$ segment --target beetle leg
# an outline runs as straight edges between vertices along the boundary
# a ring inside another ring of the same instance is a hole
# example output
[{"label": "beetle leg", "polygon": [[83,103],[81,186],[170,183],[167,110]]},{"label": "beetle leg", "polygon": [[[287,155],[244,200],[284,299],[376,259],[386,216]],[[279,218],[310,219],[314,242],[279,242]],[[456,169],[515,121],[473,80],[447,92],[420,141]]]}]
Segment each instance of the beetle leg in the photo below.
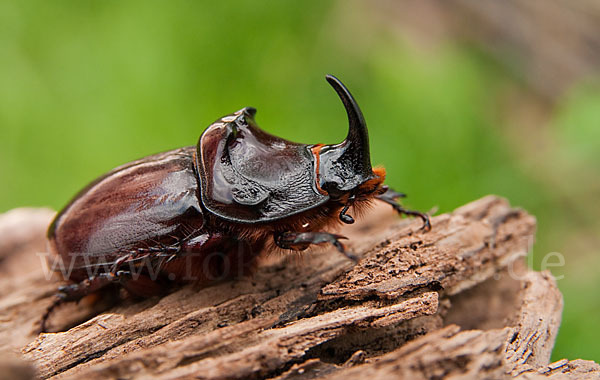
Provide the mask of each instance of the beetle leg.
[{"label": "beetle leg", "polygon": [[405,198],[407,195],[405,193],[401,193],[394,190],[390,188],[386,185],[384,185],[383,187],[382,185],[383,193],[379,196],[383,196],[393,199],[391,200],[395,200],[399,198]]},{"label": "beetle leg", "polygon": [[88,279],[76,284],[65,285],[59,287],[59,294],[61,294],[65,302],[72,301],[77,301],[85,296],[101,289],[112,283],[118,282],[120,278],[129,272],[124,271],[119,271],[115,273],[101,273]]},{"label": "beetle leg", "polygon": [[418,211],[410,210],[404,208],[396,201],[398,198],[402,198],[406,196],[405,194],[397,192],[391,189],[387,188],[387,191],[381,195],[377,195],[376,198],[392,206],[396,212],[406,215],[411,216],[417,216],[422,219],[423,223],[421,230],[427,231],[431,230],[431,225],[429,216],[426,214]]},{"label": "beetle leg", "polygon": [[113,283],[118,282],[121,278],[129,273],[125,271],[118,271],[115,273],[101,273],[79,283],[60,286],[53,302],[47,309],[40,323],[41,332],[47,332],[46,325],[48,319],[53,310],[64,303],[74,301],[78,301],[85,296],[100,290],[105,287]]},{"label": "beetle leg", "polygon": [[299,250],[303,250],[312,244],[318,244],[331,243],[341,253],[352,260],[357,262],[357,257],[346,251],[344,245],[338,240],[342,239],[346,239],[346,237],[339,235],[323,232],[283,232],[275,235],[275,242],[278,247],[286,249]]}]

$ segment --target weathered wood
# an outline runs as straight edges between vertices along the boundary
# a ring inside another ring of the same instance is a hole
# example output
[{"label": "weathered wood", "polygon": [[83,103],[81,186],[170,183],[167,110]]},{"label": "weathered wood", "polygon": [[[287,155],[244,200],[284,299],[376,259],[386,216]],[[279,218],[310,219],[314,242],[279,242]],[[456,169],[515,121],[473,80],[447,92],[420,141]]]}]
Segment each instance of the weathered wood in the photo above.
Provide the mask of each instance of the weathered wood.
[{"label": "weathered wood", "polygon": [[[600,376],[600,370],[594,362],[577,361],[548,362],[560,320],[563,300],[550,274],[526,270],[522,260],[533,240],[536,220],[524,211],[511,208],[506,201],[491,195],[433,219],[434,229],[427,233],[417,232],[421,222],[397,218],[386,206],[377,207],[360,222],[341,231],[350,238],[349,248],[362,258],[356,265],[330,248],[302,255],[302,259],[277,254],[266,258],[253,277],[223,282],[204,289],[189,285],[166,296],[143,300],[127,299],[107,311],[99,312],[100,305],[67,305],[51,317],[51,326],[59,332],[37,335],[34,331],[58,284],[58,279],[47,279],[35,251],[44,251],[44,230],[52,214],[46,211],[22,210],[0,216],[0,297],[0,340],[3,352],[21,356],[35,367],[41,378],[72,379],[135,378],[176,379],[184,378],[225,379],[269,378],[288,379],[368,377],[377,378],[571,378]],[[10,233],[16,224],[27,234]],[[15,212],[22,218],[15,223]]]}]

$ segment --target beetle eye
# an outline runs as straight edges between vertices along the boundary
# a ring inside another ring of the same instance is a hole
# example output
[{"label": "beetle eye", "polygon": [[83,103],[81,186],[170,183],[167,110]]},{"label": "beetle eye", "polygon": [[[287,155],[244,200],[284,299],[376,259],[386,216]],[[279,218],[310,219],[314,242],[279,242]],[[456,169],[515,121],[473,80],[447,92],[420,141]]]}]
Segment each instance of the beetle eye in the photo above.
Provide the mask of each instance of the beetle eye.
[{"label": "beetle eye", "polygon": [[345,191],[340,190],[337,184],[333,182],[329,182],[320,187],[325,190],[329,195],[332,199],[338,199],[342,197],[344,195]]}]

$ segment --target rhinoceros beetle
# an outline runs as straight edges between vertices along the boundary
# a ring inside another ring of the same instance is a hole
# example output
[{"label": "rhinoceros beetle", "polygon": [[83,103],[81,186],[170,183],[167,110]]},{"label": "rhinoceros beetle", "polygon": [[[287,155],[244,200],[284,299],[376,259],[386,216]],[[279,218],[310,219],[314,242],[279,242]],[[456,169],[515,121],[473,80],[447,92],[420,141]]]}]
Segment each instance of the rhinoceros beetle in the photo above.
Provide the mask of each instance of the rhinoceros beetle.
[{"label": "rhinoceros beetle", "polygon": [[399,213],[419,217],[423,220],[423,229],[431,229],[428,215],[404,209],[396,200],[403,196],[384,185],[385,169],[371,167],[367,127],[361,111],[348,89],[333,75],[325,77],[343,101],[349,120],[349,130],[345,141],[331,145],[307,145],[291,142],[269,134],[258,127],[254,119],[256,109],[247,107],[214,122],[200,136],[198,144],[146,157],[118,167],[89,184],[57,215],[48,230],[50,256],[60,261],[63,276],[71,284],[60,287],[55,300],[42,319],[42,330],[46,330],[47,318],[55,307],[66,301],[76,301],[87,295],[113,287],[123,287],[132,295],[148,296],[160,293],[166,284],[193,281],[203,283],[250,273],[254,267],[256,257],[262,252],[278,248],[299,251],[315,244],[329,243],[350,257],[339,240],[344,237],[325,231],[341,222],[349,224],[355,221],[348,213],[349,207],[359,209],[375,199],[388,203]]}]

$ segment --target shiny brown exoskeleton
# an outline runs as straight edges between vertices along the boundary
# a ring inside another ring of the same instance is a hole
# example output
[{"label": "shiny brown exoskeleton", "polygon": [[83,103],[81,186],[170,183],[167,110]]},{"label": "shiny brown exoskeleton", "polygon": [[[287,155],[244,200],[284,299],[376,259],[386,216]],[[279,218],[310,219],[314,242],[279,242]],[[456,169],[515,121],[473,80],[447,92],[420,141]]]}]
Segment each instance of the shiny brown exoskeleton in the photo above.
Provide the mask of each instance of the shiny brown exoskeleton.
[{"label": "shiny brown exoskeleton", "polygon": [[117,285],[136,295],[147,296],[159,293],[168,283],[195,282],[206,283],[249,273],[259,253],[278,247],[291,250],[304,250],[312,244],[330,243],[348,256],[339,240],[343,237],[325,231],[339,222],[354,223],[348,212],[349,207],[359,208],[375,198],[390,204],[400,213],[417,216],[423,220],[423,229],[430,229],[429,218],[423,213],[405,210],[395,200],[402,196],[384,186],[385,169],[371,167],[367,128],[362,114],[352,95],[336,77],[326,76],[327,80],[340,96],[349,117],[349,131],[345,141],[334,145],[307,145],[290,142],[264,132],[254,121],[255,109],[248,107],[218,120],[203,132],[196,147],[186,147],[150,156],[118,167],[87,186],[58,214],[48,230],[50,251],[59,262],[62,274],[71,284],[60,288],[56,300],[42,320],[42,330],[51,310],[62,302],[78,300],[84,296]]}]

